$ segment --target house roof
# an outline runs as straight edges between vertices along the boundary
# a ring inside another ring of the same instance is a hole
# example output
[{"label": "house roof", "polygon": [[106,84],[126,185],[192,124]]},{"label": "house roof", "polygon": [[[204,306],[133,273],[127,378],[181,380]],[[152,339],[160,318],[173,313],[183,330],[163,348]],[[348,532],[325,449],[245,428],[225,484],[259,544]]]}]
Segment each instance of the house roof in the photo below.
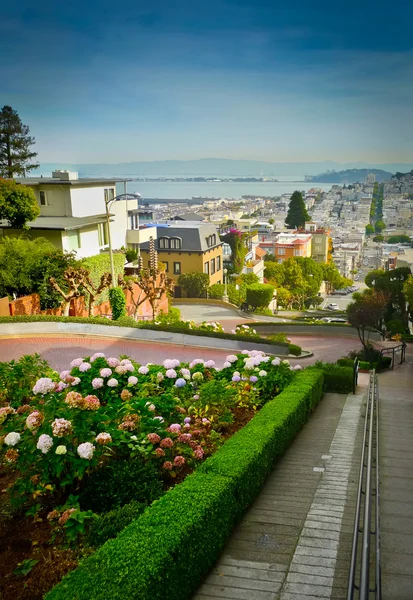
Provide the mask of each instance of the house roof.
[{"label": "house roof", "polygon": [[101,214],[87,217],[44,216],[40,216],[34,221],[27,225],[32,229],[68,230],[80,229],[95,224],[106,222],[106,214]]},{"label": "house roof", "polygon": [[200,221],[204,221],[204,217],[194,212],[189,212],[182,215],[175,216],[174,219],[180,221],[196,221],[196,222]]},{"label": "house roof", "polygon": [[[222,245],[219,235],[214,224],[208,223],[182,221],[177,222],[157,224],[157,238],[155,241],[156,248],[160,253],[165,252],[184,251],[203,252]],[[175,249],[159,248],[159,240],[164,237],[169,238],[177,237],[182,239],[182,246],[180,250]],[[206,241],[211,235],[215,235],[216,243],[210,247]],[[149,249],[149,242],[141,243],[141,250]]]},{"label": "house roof", "polygon": [[21,184],[30,186],[47,185],[51,184],[56,185],[67,185],[78,186],[96,184],[115,184],[118,182],[126,182],[131,181],[131,179],[117,178],[82,178],[67,180],[49,177],[29,177],[25,178],[15,178],[16,182]]},{"label": "house roof", "polygon": [[266,250],[258,246],[257,246],[255,250],[255,254],[257,258],[261,259],[267,254]]}]

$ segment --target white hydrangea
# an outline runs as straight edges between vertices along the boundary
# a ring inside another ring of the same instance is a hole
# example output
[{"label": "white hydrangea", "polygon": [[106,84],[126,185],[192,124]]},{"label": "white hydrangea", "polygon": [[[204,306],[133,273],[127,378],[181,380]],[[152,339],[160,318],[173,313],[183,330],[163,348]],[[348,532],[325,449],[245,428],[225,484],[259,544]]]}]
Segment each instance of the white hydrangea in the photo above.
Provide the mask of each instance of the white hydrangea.
[{"label": "white hydrangea", "polygon": [[265,370],[260,370],[259,372],[259,376],[264,377],[268,374],[267,373]]},{"label": "white hydrangea", "polygon": [[37,449],[41,450],[43,454],[47,454],[49,452],[53,445],[53,438],[50,436],[46,434],[42,434],[39,438],[37,444]]},{"label": "white hydrangea", "polygon": [[21,438],[20,434],[16,432],[11,432],[5,437],[4,441],[7,446],[14,446],[18,444]]},{"label": "white hydrangea", "polygon": [[40,378],[36,383],[33,388],[33,393],[36,394],[41,394],[43,395],[48,393],[54,390],[55,386],[55,383],[49,378]]},{"label": "white hydrangea", "polygon": [[90,442],[86,442],[81,444],[77,447],[77,452],[80,457],[87,460],[91,460],[93,456],[95,450],[95,446],[91,443]]},{"label": "white hydrangea", "polygon": [[226,358],[226,362],[233,363],[237,361],[237,356],[233,355],[228,355]]},{"label": "white hydrangea", "polygon": [[302,366],[300,365],[296,365],[294,368],[294,370],[301,370],[302,368]]},{"label": "white hydrangea", "polygon": [[272,360],[271,364],[274,366],[279,366],[281,364],[281,360],[277,357],[276,358]]}]

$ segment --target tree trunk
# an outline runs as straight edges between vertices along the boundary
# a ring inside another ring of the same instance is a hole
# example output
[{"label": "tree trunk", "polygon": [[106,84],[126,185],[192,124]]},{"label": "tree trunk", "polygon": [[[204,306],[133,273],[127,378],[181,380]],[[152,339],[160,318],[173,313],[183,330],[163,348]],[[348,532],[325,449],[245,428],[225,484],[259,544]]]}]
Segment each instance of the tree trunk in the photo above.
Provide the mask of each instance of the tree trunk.
[{"label": "tree trunk", "polygon": [[71,301],[69,300],[67,301],[65,301],[64,311],[63,315],[65,316],[69,316],[70,306]]}]

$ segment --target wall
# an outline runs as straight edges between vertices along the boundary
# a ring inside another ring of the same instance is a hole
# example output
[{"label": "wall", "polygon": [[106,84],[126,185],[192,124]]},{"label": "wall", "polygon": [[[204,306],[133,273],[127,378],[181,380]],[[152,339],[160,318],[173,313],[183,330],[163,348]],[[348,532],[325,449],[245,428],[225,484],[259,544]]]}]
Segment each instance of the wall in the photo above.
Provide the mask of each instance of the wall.
[{"label": "wall", "polygon": [[72,217],[84,217],[97,215],[106,213],[105,212],[104,189],[114,189],[114,195],[116,195],[116,190],[115,185],[106,184],[94,185],[86,185],[84,184],[80,186],[71,186]]},{"label": "wall", "polygon": [[[40,207],[40,216],[72,216],[70,201],[70,188],[68,185],[50,184],[51,185],[43,184],[32,187]],[[39,191],[45,191],[47,204],[46,206],[40,206]]]},{"label": "wall", "polygon": [[[38,230],[31,229],[24,233],[31,239],[44,238],[51,242],[56,248],[60,249],[64,249],[62,237],[64,232],[58,230],[38,229]],[[7,237],[20,237],[22,234],[22,230],[14,229],[7,229]]]},{"label": "wall", "polygon": [[10,316],[9,300],[8,297],[5,297],[0,299],[0,316]]}]

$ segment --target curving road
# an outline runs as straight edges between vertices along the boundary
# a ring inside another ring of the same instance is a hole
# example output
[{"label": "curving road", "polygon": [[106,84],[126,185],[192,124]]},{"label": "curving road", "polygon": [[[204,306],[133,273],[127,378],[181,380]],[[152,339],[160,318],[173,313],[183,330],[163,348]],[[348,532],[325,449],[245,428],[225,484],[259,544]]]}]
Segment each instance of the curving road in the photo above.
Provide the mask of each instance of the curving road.
[{"label": "curving road", "polygon": [[[45,336],[17,338],[18,337],[0,338],[0,361],[9,361],[13,359],[17,359],[23,355],[37,353],[47,360],[52,367],[58,370],[67,368],[70,361],[77,357],[90,355],[97,351],[102,351],[108,356],[114,356],[127,355],[143,365],[149,362],[160,364],[165,358],[177,358],[182,361],[188,362],[195,358],[211,359],[216,361],[217,366],[222,366],[226,356],[232,352],[227,350],[194,348],[190,347],[164,343],[153,343],[141,341],[123,340],[116,340],[112,338],[76,336]],[[298,364],[305,366],[319,360],[332,362],[359,346],[356,340],[346,338],[336,339],[332,338],[291,336],[291,342],[300,345],[303,349],[310,350],[314,353],[314,357],[298,360],[291,359],[292,364]]]}]

